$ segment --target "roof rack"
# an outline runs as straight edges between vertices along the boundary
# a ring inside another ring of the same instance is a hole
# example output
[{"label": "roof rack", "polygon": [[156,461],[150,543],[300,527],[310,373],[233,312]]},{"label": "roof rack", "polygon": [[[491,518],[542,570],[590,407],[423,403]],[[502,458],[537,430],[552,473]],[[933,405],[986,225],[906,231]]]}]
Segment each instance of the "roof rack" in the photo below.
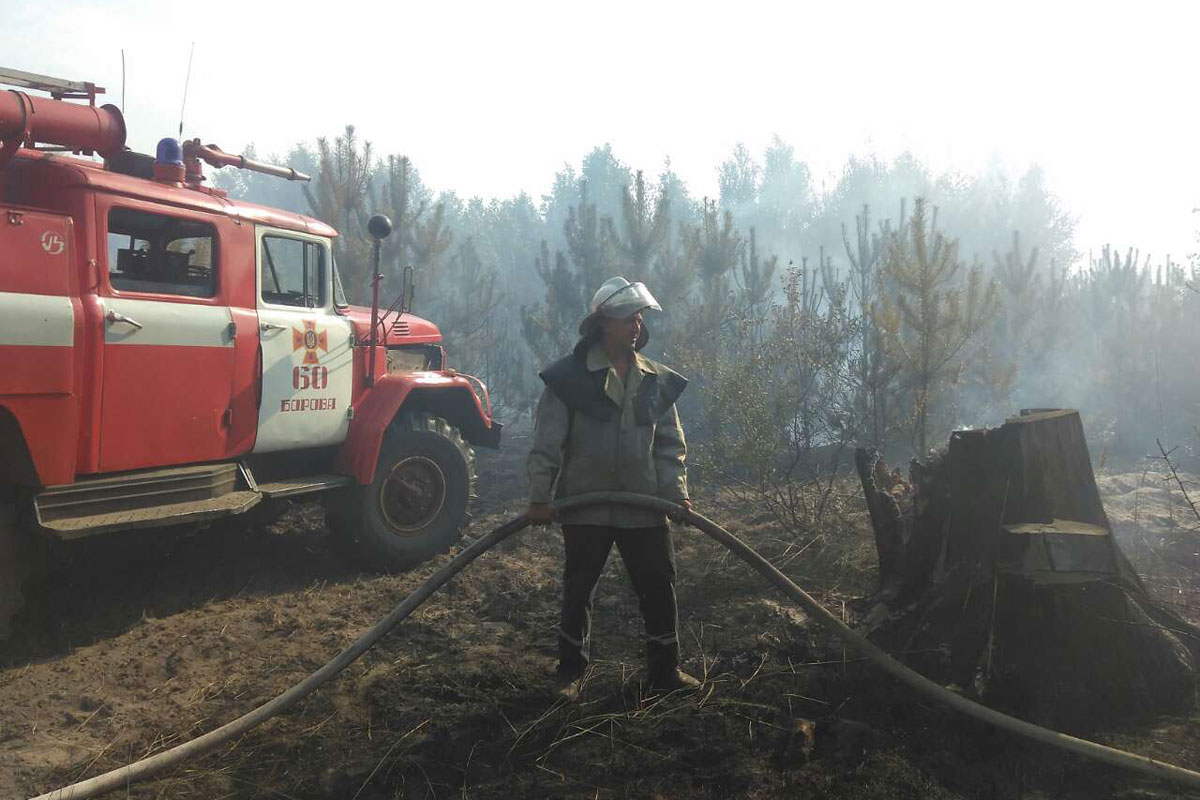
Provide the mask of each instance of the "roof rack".
[{"label": "roof rack", "polygon": [[105,93],[105,89],[89,82],[71,81],[8,68],[0,67],[0,83],[49,93],[55,99],[86,99],[94,106],[96,96]]}]

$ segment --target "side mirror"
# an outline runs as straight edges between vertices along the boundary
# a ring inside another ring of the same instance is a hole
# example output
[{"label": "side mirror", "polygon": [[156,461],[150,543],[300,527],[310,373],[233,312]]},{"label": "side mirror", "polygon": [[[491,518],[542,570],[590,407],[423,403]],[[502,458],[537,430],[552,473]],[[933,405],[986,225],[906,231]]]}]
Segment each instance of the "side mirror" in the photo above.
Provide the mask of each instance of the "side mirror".
[{"label": "side mirror", "polygon": [[402,288],[403,296],[403,311],[407,312],[411,310],[412,302],[415,292],[415,283],[414,268],[410,265],[403,270],[403,284]]},{"label": "side mirror", "polygon": [[377,214],[370,217],[367,227],[369,233],[375,240],[381,240],[387,238],[391,233],[393,228],[392,223],[389,218],[384,215]]},{"label": "side mirror", "polygon": [[373,245],[372,272],[372,290],[371,325],[369,340],[370,363],[368,372],[364,376],[365,385],[370,388],[375,382],[376,354],[380,321],[379,316],[379,286],[383,277],[380,273],[381,243],[383,239],[389,236],[392,230],[392,223],[386,216],[377,214],[369,219],[367,226],[368,232],[375,240]]}]

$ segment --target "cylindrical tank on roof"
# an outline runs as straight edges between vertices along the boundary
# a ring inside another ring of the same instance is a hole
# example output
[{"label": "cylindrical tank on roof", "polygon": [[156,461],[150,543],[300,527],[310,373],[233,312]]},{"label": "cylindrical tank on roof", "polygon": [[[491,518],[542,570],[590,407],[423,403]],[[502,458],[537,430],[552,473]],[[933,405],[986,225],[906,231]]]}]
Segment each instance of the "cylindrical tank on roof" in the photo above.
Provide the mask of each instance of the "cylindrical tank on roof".
[{"label": "cylindrical tank on roof", "polygon": [[123,151],[127,133],[121,111],[111,104],[97,107],[32,96],[18,90],[0,91],[0,144],[12,146],[12,141],[30,137],[35,143],[61,146],[78,151],[92,151],[104,156],[110,156]]}]

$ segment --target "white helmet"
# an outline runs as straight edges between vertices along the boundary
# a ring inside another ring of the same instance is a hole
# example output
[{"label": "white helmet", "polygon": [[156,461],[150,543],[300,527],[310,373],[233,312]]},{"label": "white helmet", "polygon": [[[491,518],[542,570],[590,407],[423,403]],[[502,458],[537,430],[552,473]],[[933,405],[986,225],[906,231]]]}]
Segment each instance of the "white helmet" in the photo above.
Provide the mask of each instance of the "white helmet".
[{"label": "white helmet", "polygon": [[589,314],[580,325],[580,335],[585,334],[599,316],[619,319],[623,319],[643,310],[650,309],[657,311],[663,310],[657,301],[642,282],[630,282],[623,277],[618,276],[606,280],[594,295],[589,305]]}]

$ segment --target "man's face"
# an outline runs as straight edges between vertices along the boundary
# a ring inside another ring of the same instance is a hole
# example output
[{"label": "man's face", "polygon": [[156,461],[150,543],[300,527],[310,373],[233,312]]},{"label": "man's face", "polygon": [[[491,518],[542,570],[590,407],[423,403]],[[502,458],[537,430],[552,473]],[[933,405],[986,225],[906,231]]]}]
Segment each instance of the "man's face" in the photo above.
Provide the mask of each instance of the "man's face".
[{"label": "man's face", "polygon": [[633,350],[641,334],[644,323],[643,314],[639,311],[624,319],[602,318],[602,330],[605,348],[611,351]]}]

